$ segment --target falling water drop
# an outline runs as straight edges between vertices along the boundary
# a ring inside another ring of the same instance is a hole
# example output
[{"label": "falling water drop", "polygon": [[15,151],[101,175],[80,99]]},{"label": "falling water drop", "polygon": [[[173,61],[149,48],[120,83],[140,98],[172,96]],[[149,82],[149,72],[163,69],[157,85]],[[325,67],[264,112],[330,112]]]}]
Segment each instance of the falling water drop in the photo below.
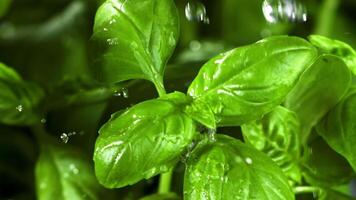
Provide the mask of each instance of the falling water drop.
[{"label": "falling water drop", "polygon": [[61,139],[63,143],[67,143],[69,139],[69,137],[66,133],[62,133],[60,137],[60,139]]},{"label": "falling water drop", "polygon": [[303,22],[307,21],[307,12],[305,6],[302,4],[297,2],[297,0],[264,0],[262,4],[262,10],[265,18],[269,23],[288,22]]},{"label": "falling water drop", "polygon": [[43,118],[39,121],[43,124],[45,124],[47,122],[45,118]]},{"label": "falling water drop", "polygon": [[22,105],[18,105],[17,107],[16,105],[16,109],[18,112],[22,112],[23,110],[23,106]]},{"label": "falling water drop", "polygon": [[205,5],[199,2],[191,1],[192,2],[188,2],[185,7],[185,14],[186,18],[190,21],[195,21],[202,22],[209,25],[210,21],[207,15]]},{"label": "falling water drop", "polygon": [[190,42],[189,45],[190,49],[193,51],[199,51],[201,47],[201,43],[198,41],[194,40]]}]

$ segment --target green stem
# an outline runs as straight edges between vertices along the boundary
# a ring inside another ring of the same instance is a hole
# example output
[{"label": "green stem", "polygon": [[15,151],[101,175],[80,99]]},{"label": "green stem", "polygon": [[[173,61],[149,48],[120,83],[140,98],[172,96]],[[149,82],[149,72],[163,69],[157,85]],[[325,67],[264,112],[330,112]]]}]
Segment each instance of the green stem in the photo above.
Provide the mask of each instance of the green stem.
[{"label": "green stem", "polygon": [[173,173],[173,170],[171,170],[168,172],[160,175],[159,186],[158,192],[159,194],[168,193],[170,192],[171,181]]},{"label": "green stem", "polygon": [[40,144],[42,142],[40,141],[45,141],[48,136],[48,135],[43,125],[44,124],[39,123],[34,125],[33,125],[30,127],[31,131],[34,135],[36,139]]},{"label": "green stem", "polygon": [[334,24],[334,20],[336,15],[338,6],[340,2],[340,0],[324,0],[324,1],[321,8],[320,14],[319,14],[314,33],[317,34],[325,36],[330,36],[332,29],[332,28]]},{"label": "green stem", "polygon": [[315,193],[313,192],[320,193],[321,191],[321,189],[319,187],[309,186],[298,186],[294,188],[294,192],[295,194],[308,193]]},{"label": "green stem", "polygon": [[166,94],[166,92],[163,84],[163,80],[161,79],[157,80],[159,81],[154,81],[154,84],[157,91],[160,97],[161,96],[162,96]]}]

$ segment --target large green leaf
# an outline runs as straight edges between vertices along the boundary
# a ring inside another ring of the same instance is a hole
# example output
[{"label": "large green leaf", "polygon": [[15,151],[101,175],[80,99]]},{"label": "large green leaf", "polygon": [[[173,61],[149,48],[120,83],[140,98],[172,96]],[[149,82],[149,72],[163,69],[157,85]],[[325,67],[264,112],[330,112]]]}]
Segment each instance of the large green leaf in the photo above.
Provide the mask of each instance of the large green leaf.
[{"label": "large green leaf", "polygon": [[313,65],[304,72],[299,81],[287,97],[285,102],[285,106],[296,113],[300,120],[302,127],[302,141],[304,142],[309,134],[312,127],[334,106],[338,103],[348,90],[351,82],[351,74],[344,62],[336,56],[328,55],[321,55]]},{"label": "large green leaf", "polygon": [[98,9],[95,20],[93,40],[98,56],[95,61],[94,69],[99,80],[112,83],[130,79],[145,79],[150,80],[158,84],[162,81],[165,66],[175,47],[178,39],[179,31],[179,26],[178,13],[173,0],[108,0]]},{"label": "large green leaf", "polygon": [[106,187],[115,188],[121,187],[135,183],[145,178],[149,178],[160,173],[166,172],[178,162],[181,154],[192,141],[195,134],[195,124],[192,119],[181,111],[181,107],[187,103],[187,97],[182,93],[175,92],[167,95],[158,99],[146,101],[132,107],[120,115],[115,113],[110,120],[99,130],[100,134],[96,142],[94,157],[96,174],[100,182]]},{"label": "large green leaf", "polygon": [[310,42],[318,48],[321,52],[326,53],[332,54],[341,58],[342,58],[354,75],[356,75],[356,51],[349,45],[341,41],[332,39],[319,35],[310,35],[309,38]]},{"label": "large green leaf", "polygon": [[257,199],[290,200],[294,199],[294,195],[283,172],[278,167],[269,157],[250,146],[228,136],[218,135],[216,141],[212,142],[208,140],[199,143],[188,158],[184,181],[184,197],[188,200],[216,199],[233,200],[239,199],[244,200]]},{"label": "large green leaf", "polygon": [[263,117],[262,119],[242,125],[242,130],[245,141],[253,146],[257,149],[265,153],[274,160],[287,176],[289,178],[294,182],[300,183],[301,179],[301,173],[298,164],[301,150],[300,149],[300,142],[299,138],[300,130],[300,126],[299,121],[295,113],[281,106],[277,106],[274,110]]},{"label": "large green leaf", "polygon": [[333,108],[322,120],[318,125],[317,131],[334,150],[346,158],[355,171],[356,171],[356,114],[356,88],[353,87],[338,105]]},{"label": "large green leaf", "polygon": [[265,39],[251,45],[235,49],[219,55],[207,62],[201,69],[198,75],[190,86],[188,91],[189,95],[206,103],[211,108],[215,115],[218,125],[222,126],[233,125],[239,125],[251,120],[255,119],[268,112],[281,103],[287,94],[293,87],[304,70],[311,65],[317,55],[316,49],[303,39],[295,37],[281,36],[278,36]]},{"label": "large green leaf", "polygon": [[42,146],[40,155],[36,165],[36,184],[37,196],[39,200],[62,200],[103,199],[100,197],[102,188],[97,181],[90,163],[89,160],[84,159],[81,154],[64,146],[58,146],[51,144],[47,144]]},{"label": "large green leaf", "polygon": [[303,175],[308,183],[324,187],[330,187],[348,183],[354,175],[353,171],[351,167],[345,159],[339,154],[329,147],[321,137],[317,137],[308,146],[305,152],[305,155],[303,159]]},{"label": "large green leaf", "polygon": [[27,125],[40,122],[40,114],[39,105],[44,95],[43,91],[35,84],[23,81],[16,71],[9,67],[1,63],[0,64],[0,122],[5,124],[16,125]]}]

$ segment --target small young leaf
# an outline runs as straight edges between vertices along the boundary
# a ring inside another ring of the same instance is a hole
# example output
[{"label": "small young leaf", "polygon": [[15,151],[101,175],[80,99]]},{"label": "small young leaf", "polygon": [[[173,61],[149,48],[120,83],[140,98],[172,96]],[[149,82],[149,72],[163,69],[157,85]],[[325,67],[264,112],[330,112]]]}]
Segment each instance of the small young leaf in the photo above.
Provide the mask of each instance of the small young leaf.
[{"label": "small young leaf", "polygon": [[278,106],[271,112],[266,115],[260,120],[242,125],[242,130],[245,141],[253,146],[257,149],[265,153],[276,162],[290,180],[296,183],[300,183],[301,179],[301,173],[298,164],[301,150],[300,149],[300,140],[299,142],[300,126],[299,121],[295,113],[281,106]]},{"label": "small young leaf", "polygon": [[311,65],[317,56],[316,49],[303,39],[295,37],[281,36],[276,36],[265,39],[251,45],[235,49],[219,55],[206,63],[201,69],[198,75],[190,86],[188,90],[189,95],[206,103],[214,113],[218,126],[239,125],[257,118],[268,112],[281,103],[297,81],[299,77],[305,69]]},{"label": "small young leaf", "polygon": [[206,140],[198,144],[188,159],[187,164],[184,181],[184,199],[190,200],[203,199],[215,199],[234,200],[238,199],[245,200],[256,199],[291,200],[295,198],[292,190],[288,183],[287,179],[283,173],[273,161],[267,156],[248,145],[228,136],[218,135],[216,142],[210,142]]},{"label": "small young leaf", "polygon": [[323,53],[333,54],[334,55],[340,57],[346,64],[353,73],[355,76],[356,74],[356,51],[349,45],[341,41],[328,38],[324,36],[318,35],[310,35],[309,38],[310,42],[315,46]]},{"label": "small young leaf", "polygon": [[157,83],[161,81],[167,61],[173,52],[178,39],[179,29],[178,13],[173,0],[107,0],[98,10],[95,18],[93,42],[97,49],[95,49],[99,57],[95,59],[95,70],[99,80],[112,83],[130,79],[146,79]]},{"label": "small young leaf", "polygon": [[44,91],[35,84],[23,81],[19,75],[12,69],[1,63],[0,64],[0,122],[5,124],[14,125],[27,125],[40,122],[39,109],[39,105],[44,95]]},{"label": "small young leaf", "polygon": [[111,188],[117,188],[136,183],[145,178],[150,178],[160,173],[166,172],[178,162],[181,154],[192,141],[195,134],[195,124],[192,119],[182,112],[180,107],[188,103],[187,98],[183,93],[176,92],[164,96],[158,99],[146,101],[134,106],[119,116],[115,114],[112,117],[100,130],[100,134],[96,142],[94,157],[96,174],[100,182],[105,186]]},{"label": "small young leaf", "polygon": [[321,55],[313,65],[304,72],[296,85],[288,95],[285,101],[285,107],[295,112],[299,118],[302,126],[301,138],[303,143],[305,142],[310,132],[310,130],[330,109],[338,103],[348,90],[351,82],[351,74],[344,62],[336,56],[328,55]]},{"label": "small young leaf", "polygon": [[334,150],[346,158],[355,171],[356,171],[356,114],[356,87],[353,87],[338,105],[333,108],[322,120],[317,127],[317,131]]},{"label": "small young leaf", "polygon": [[98,199],[102,199],[100,196],[100,192],[102,188],[97,181],[93,170],[90,166],[90,162],[85,159],[77,152],[71,149],[66,148],[62,146],[56,146],[52,144],[47,144],[42,146],[41,153],[36,165],[36,182],[37,198],[40,200],[72,200],[91,199],[93,200]]},{"label": "small young leaf", "polygon": [[305,155],[303,163],[303,175],[308,183],[314,185],[325,187],[329,187],[336,186],[342,184],[348,183],[354,175],[352,168],[344,158],[329,147],[321,137],[318,137],[311,142],[306,150]]}]

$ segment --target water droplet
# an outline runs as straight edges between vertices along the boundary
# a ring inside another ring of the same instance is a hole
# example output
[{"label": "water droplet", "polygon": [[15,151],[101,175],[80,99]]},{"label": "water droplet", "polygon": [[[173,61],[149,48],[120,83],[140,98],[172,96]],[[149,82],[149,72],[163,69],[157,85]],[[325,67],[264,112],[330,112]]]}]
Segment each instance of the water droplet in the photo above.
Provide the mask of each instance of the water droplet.
[{"label": "water droplet", "polygon": [[119,42],[117,38],[109,38],[111,39],[107,39],[107,41],[108,45],[113,46],[114,45],[118,45]]},{"label": "water droplet", "polygon": [[69,139],[69,137],[66,133],[62,133],[60,137],[60,139],[63,141],[61,142],[67,143]]},{"label": "water droplet", "polygon": [[18,105],[17,107],[16,105],[16,109],[18,112],[22,112],[23,110],[23,106],[22,105]]},{"label": "water droplet", "polygon": [[307,21],[307,12],[305,6],[302,4],[297,2],[297,0],[264,0],[262,6],[262,10],[265,18],[269,23],[286,22],[303,22]]},{"label": "water droplet", "polygon": [[103,31],[108,31],[108,28],[103,28]]},{"label": "water droplet", "polygon": [[207,131],[209,138],[209,139],[211,142],[215,142],[216,140],[216,129],[208,129],[208,133]]},{"label": "water droplet", "polygon": [[171,33],[169,39],[168,44],[171,46],[175,46],[176,44],[176,40],[173,33]]},{"label": "water droplet", "polygon": [[124,87],[124,88],[121,89],[122,95],[124,98],[128,98],[129,96],[128,89]]},{"label": "water droplet", "polygon": [[246,157],[245,160],[245,162],[249,165],[251,165],[253,161],[252,160],[250,157]]},{"label": "water droplet", "polygon": [[39,121],[43,124],[45,124],[47,122],[45,118],[43,118]]},{"label": "water droplet", "polygon": [[111,19],[109,22],[110,25],[114,24],[115,22],[116,24],[116,20],[115,19]]},{"label": "water droplet", "polygon": [[193,51],[199,51],[201,47],[201,43],[198,41],[194,40],[190,42],[189,45],[190,49]]},{"label": "water droplet", "polygon": [[78,174],[79,173],[79,169],[77,168],[75,164],[70,164],[69,167],[70,171],[74,174]]},{"label": "water droplet", "polygon": [[206,23],[204,24],[209,24],[210,22],[210,21],[206,13],[206,10],[205,5],[199,2],[188,2],[185,7],[185,14],[186,18],[190,21],[196,21]]}]

